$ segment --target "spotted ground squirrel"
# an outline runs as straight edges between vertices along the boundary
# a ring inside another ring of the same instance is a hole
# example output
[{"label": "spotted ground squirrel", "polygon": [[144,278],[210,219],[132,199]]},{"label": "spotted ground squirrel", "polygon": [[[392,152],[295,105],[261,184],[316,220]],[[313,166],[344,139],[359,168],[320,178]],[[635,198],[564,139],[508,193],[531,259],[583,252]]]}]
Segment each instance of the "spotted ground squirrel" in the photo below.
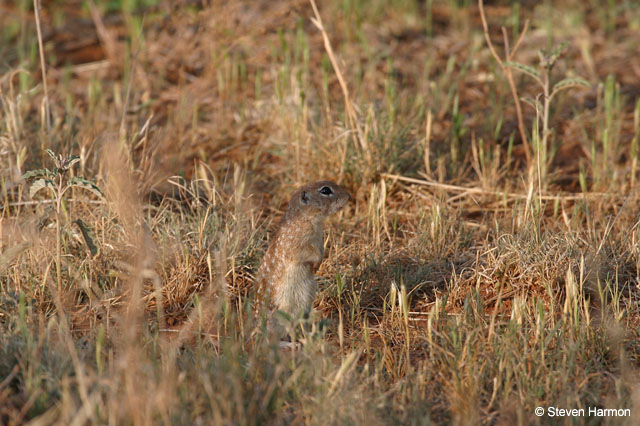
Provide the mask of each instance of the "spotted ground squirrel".
[{"label": "spotted ground squirrel", "polygon": [[[287,209],[271,241],[258,273],[258,299],[270,302],[266,307],[271,314],[277,310],[284,312],[294,319],[300,318],[311,310],[317,289],[317,285],[314,276],[323,259],[324,253],[323,222],[326,217],[337,212],[344,207],[351,197],[345,189],[331,181],[320,181],[305,185],[297,190],[290,199]],[[285,329],[281,319],[270,316],[268,329],[284,338]]]}]

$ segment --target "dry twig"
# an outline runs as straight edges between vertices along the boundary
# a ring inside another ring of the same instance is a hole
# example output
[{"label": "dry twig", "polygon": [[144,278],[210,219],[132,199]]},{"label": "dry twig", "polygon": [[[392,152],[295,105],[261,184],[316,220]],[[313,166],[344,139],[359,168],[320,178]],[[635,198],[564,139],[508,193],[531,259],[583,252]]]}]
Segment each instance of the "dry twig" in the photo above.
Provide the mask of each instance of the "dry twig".
[{"label": "dry twig", "polygon": [[324,46],[334,69],[343,93],[345,103],[345,107],[352,129],[355,130],[360,147],[365,157],[367,164],[371,164],[371,155],[365,138],[356,116],[355,110],[351,101],[348,88],[334,54],[330,41],[326,32],[316,4],[314,0],[310,0],[310,2],[314,11],[315,18],[311,18],[311,20],[320,31],[322,35],[324,43]]},{"label": "dry twig", "polygon": [[104,48],[107,58],[112,66],[117,64],[117,47],[113,37],[107,30],[99,11],[93,0],[88,0],[89,8],[92,19],[96,28],[96,31],[100,41]]},{"label": "dry twig", "polygon": [[47,134],[51,129],[51,120],[50,107],[46,75],[46,70],[42,34],[40,20],[40,0],[34,0],[34,10],[38,40],[41,68],[42,77],[44,92],[45,119]]},{"label": "dry twig", "polygon": [[[476,187],[467,187],[441,183],[418,179],[387,173],[381,173],[380,176],[391,179],[426,186],[437,188],[449,192],[459,192],[466,196],[475,194],[499,196],[510,200],[527,199],[531,197],[529,195],[517,193],[501,191],[494,191]],[[598,192],[580,193],[569,193],[557,195],[555,194],[544,194],[540,195],[540,200],[552,200],[569,201],[590,199],[603,198],[609,197],[614,198],[622,197],[622,194]]]},{"label": "dry twig", "polygon": [[514,56],[522,41],[528,29],[529,21],[526,20],[523,29],[519,35],[517,41],[512,50],[509,49],[508,39],[506,29],[502,26],[502,31],[505,44],[505,61],[500,58],[491,41],[483,5],[483,0],[478,0],[478,5],[482,22],[485,39],[492,55],[507,78],[515,105],[519,131],[524,148],[527,163],[530,164],[531,158],[530,148],[523,118],[521,105],[516,86],[513,77],[511,69],[503,64],[504,62],[512,61]]}]

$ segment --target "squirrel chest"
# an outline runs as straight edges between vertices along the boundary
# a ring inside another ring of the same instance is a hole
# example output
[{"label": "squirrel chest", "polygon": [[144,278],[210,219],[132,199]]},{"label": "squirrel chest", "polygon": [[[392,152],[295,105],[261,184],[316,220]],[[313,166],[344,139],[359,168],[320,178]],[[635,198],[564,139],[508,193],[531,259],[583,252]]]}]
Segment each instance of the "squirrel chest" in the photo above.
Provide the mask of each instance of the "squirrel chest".
[{"label": "squirrel chest", "polygon": [[272,301],[278,309],[288,313],[293,316],[297,316],[311,308],[317,289],[317,285],[314,276],[324,256],[322,223],[310,223],[300,220],[294,220],[281,228],[276,240],[274,253],[275,257],[270,284]]}]

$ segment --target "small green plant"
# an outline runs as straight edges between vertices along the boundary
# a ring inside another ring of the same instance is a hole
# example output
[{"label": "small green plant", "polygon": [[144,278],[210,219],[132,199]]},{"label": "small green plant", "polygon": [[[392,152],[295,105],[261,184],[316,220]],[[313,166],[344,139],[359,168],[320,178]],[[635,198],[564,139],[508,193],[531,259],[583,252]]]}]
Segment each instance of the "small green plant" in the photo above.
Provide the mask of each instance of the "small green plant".
[{"label": "small green plant", "polygon": [[[601,121],[601,125],[596,136],[593,140],[591,149],[594,183],[602,186],[607,187],[611,178],[615,178],[615,174],[612,173],[615,168],[612,166],[619,154],[621,149],[621,118],[623,115],[623,98],[621,95],[620,84],[616,82],[615,76],[610,74],[599,88],[598,93],[598,109]],[[634,152],[634,144],[632,140],[631,148],[632,156]]]},{"label": "small green plant", "polygon": [[[53,159],[55,167],[51,170],[46,168],[28,171],[21,177],[26,180],[33,180],[29,190],[30,197],[34,197],[36,193],[43,189],[49,189],[53,197],[51,201],[55,206],[56,218],[56,260],[57,290],[59,295],[62,289],[61,260],[62,255],[61,240],[61,217],[62,205],[65,195],[70,188],[77,187],[90,191],[97,195],[98,197],[103,198],[103,193],[97,185],[89,180],[82,177],[68,177],[67,173],[73,165],[80,161],[80,157],[76,155],[68,157],[60,155],[56,156],[52,150],[46,149],[47,154]],[[88,228],[80,219],[75,222],[79,225],[86,243],[94,256],[97,251],[96,247],[91,237],[91,232],[87,232]]]},{"label": "small green plant", "polygon": [[543,91],[534,99],[528,98],[522,98],[523,101],[533,107],[536,111],[536,118],[532,133],[532,146],[537,157],[539,182],[546,182],[547,168],[552,158],[549,154],[549,138],[552,132],[549,126],[550,107],[552,99],[561,91],[576,86],[590,87],[590,83],[581,77],[565,78],[552,84],[551,72],[558,59],[566,50],[568,44],[562,43],[552,50],[540,49],[539,54],[539,64],[538,69],[514,61],[505,61],[504,65],[526,74],[533,78],[539,85]]},{"label": "small green plant", "polygon": [[[478,0],[478,6],[482,21],[485,39],[492,55],[502,70],[509,84],[516,109],[519,130],[528,164],[532,165],[533,160],[529,151],[532,147],[537,167],[538,186],[541,187],[546,184],[547,169],[553,156],[549,154],[549,138],[552,132],[549,126],[550,106],[552,100],[557,93],[571,87],[581,86],[590,87],[590,83],[581,77],[565,78],[555,83],[552,82],[551,72],[557,61],[567,48],[567,43],[562,43],[552,50],[540,49],[539,54],[539,64],[537,68],[513,61],[515,54],[525,37],[529,26],[527,19],[512,48],[510,48],[506,28],[502,27],[505,49],[504,60],[499,56],[491,40],[482,0]],[[512,73],[513,70],[522,72],[530,76],[538,83],[543,91],[535,99],[525,98],[520,98]],[[536,111],[536,119],[531,134],[531,143],[527,134],[521,107],[521,101],[530,104]]]}]

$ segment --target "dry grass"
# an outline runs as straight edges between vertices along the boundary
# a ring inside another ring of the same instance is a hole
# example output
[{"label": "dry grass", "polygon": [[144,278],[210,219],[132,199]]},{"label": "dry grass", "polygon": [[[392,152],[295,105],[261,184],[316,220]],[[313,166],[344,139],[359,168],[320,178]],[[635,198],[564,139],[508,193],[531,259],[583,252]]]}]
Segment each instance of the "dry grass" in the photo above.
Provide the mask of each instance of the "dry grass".
[{"label": "dry grass", "polygon": [[[581,75],[592,86],[562,91],[538,113],[524,102],[520,127],[512,95],[535,98],[540,89],[513,67],[510,85],[485,42],[482,20],[474,1],[319,1],[317,15],[307,0],[284,0],[275,2],[157,2],[43,2],[38,32],[31,2],[0,5],[0,369],[0,423],[12,424],[632,424],[640,415],[640,342],[638,147],[640,135],[640,55],[640,10],[634,2],[491,2],[485,6],[489,37],[500,56],[506,39],[513,46],[527,19],[529,29],[511,60],[536,68],[539,50],[567,42],[568,49],[549,74],[550,82]],[[322,178],[335,178],[350,190],[355,200],[328,225],[326,258],[319,271],[318,315],[301,351],[284,352],[262,336],[265,318],[253,318],[253,279],[271,232],[295,186]],[[105,197],[73,187],[56,207],[45,188],[31,198],[24,172],[53,166],[45,150],[81,157],[68,174],[94,179]],[[535,417],[537,407],[630,409],[631,417]],[[40,79],[42,62],[47,68],[47,90]],[[40,32],[44,60],[37,56]]]}]

